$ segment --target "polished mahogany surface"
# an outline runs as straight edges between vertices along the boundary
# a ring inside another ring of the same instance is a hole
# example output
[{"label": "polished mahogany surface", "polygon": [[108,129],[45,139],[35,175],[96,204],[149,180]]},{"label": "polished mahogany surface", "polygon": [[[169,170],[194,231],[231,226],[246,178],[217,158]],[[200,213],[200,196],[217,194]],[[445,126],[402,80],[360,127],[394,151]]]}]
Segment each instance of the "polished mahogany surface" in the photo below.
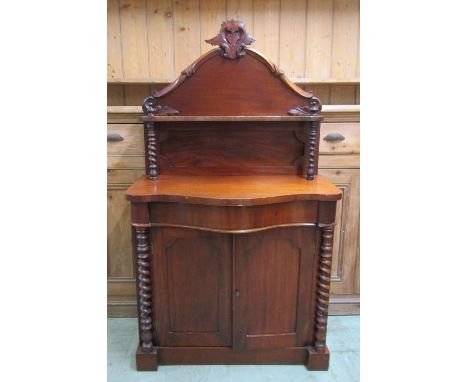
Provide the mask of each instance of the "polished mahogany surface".
[{"label": "polished mahogany surface", "polygon": [[137,180],[126,192],[131,207],[137,282],[140,342],[137,353],[137,370],[154,370],[161,364],[229,363],[234,364],[303,363],[310,370],[327,370],[329,362],[326,333],[331,274],[331,262],[336,203],[342,196],[341,190],[326,179],[317,175],[320,134],[321,104],[318,98],[294,85],[276,65],[248,46],[254,41],[240,20],[228,20],[222,24],[218,35],[207,42],[220,45],[196,60],[169,86],[148,96],[142,106],[144,112],[146,175]]},{"label": "polished mahogany surface", "polygon": [[211,205],[238,206],[244,206],[306,200],[335,201],[341,199],[341,190],[334,185],[324,177],[318,175],[314,180],[309,181],[300,176],[289,175],[249,176],[189,176],[161,175],[155,182],[143,176],[127,190],[127,198],[135,202],[178,202]]}]

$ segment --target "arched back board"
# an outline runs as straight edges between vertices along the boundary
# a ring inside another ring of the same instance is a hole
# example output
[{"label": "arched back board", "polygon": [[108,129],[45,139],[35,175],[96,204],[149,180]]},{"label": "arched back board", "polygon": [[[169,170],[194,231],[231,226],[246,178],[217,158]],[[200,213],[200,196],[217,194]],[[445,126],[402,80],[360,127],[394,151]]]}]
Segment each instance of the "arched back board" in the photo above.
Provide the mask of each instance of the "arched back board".
[{"label": "arched back board", "polygon": [[256,40],[246,32],[244,23],[239,20],[228,20],[222,24],[219,34],[206,42],[219,46],[200,57],[185,69],[175,81],[160,91],[156,91],[144,101],[143,110],[147,115],[168,115],[175,114],[183,116],[232,116],[289,115],[304,115],[320,111],[320,101],[309,92],[305,91],[290,81],[278,67],[258,52],[246,47]]},{"label": "arched back board", "polygon": [[239,20],[229,20],[221,24],[219,34],[206,42],[219,46],[203,55],[183,71],[181,75],[170,85],[146,98],[143,105],[145,129],[147,175],[152,179],[157,179],[158,175],[191,175],[284,174],[305,175],[307,179],[313,179],[317,173],[319,132],[321,104],[317,97],[293,84],[277,66],[256,51],[246,47],[256,40],[246,32],[244,23]]}]

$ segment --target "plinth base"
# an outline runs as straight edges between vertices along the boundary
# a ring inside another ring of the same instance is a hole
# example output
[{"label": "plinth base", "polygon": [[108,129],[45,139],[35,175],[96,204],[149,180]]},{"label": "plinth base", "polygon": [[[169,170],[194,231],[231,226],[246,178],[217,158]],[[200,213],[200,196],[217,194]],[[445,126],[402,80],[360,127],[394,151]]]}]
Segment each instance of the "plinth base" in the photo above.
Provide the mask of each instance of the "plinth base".
[{"label": "plinth base", "polygon": [[137,371],[156,371],[159,365],[184,365],[207,364],[236,364],[240,365],[257,364],[290,364],[305,365],[308,370],[328,370],[330,354],[327,347],[324,352],[319,353],[312,347],[302,347],[279,349],[257,350],[235,351],[231,348],[225,347],[156,347],[150,352],[144,352],[140,346],[136,354]]},{"label": "plinth base", "polygon": [[158,349],[159,348],[155,347],[149,352],[146,351],[139,347],[138,346],[136,354],[136,367],[138,371],[156,371],[158,368]]}]

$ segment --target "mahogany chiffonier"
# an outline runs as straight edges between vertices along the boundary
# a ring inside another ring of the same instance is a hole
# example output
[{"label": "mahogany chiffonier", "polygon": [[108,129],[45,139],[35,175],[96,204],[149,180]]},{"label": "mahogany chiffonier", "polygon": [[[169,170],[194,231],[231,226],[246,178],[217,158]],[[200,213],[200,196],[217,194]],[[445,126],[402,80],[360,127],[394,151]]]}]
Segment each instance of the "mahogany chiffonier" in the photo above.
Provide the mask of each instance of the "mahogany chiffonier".
[{"label": "mahogany chiffonier", "polygon": [[278,67],[258,52],[248,47],[254,40],[240,20],[229,20],[222,24],[218,35],[207,42],[217,47],[197,59],[170,85],[146,98],[143,105],[146,153],[146,173],[129,188],[126,195],[131,204],[131,217],[137,275],[138,312],[140,342],[136,353],[138,370],[156,370],[158,365],[175,364],[305,364],[309,370],[328,370],[329,360],[326,337],[334,224],[337,199],[341,199],[341,191],[325,178],[317,175],[321,111],[321,104],[318,98],[294,85]]}]

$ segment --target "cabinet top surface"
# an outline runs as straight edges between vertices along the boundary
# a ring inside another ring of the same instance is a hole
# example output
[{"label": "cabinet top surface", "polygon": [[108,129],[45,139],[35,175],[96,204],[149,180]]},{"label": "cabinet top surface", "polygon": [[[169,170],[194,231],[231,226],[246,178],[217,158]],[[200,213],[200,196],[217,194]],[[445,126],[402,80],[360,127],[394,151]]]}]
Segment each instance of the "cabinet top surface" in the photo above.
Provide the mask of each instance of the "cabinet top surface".
[{"label": "cabinet top surface", "polygon": [[306,200],[333,201],[341,199],[341,190],[321,175],[311,181],[295,175],[279,175],[257,176],[252,175],[214,176],[196,176],[162,175],[156,180],[151,180],[146,176],[141,177],[127,190],[126,197],[133,202],[174,202],[196,204],[230,206],[247,206]]}]

